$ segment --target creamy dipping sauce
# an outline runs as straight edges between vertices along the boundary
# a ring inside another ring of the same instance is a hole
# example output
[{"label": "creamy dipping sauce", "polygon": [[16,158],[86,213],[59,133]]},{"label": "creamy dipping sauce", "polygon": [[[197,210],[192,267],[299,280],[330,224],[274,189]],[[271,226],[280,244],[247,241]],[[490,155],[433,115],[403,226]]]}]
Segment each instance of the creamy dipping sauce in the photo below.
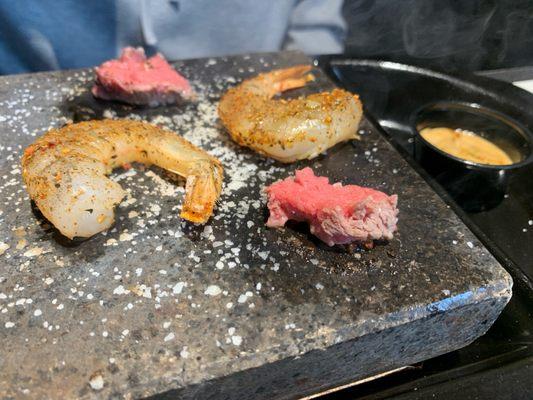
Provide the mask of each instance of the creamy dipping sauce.
[{"label": "creamy dipping sauce", "polygon": [[436,128],[425,128],[420,131],[421,136],[432,145],[449,154],[465,160],[477,163],[491,165],[509,165],[514,163],[506,152],[490,141],[472,132],[468,131],[443,127]]}]

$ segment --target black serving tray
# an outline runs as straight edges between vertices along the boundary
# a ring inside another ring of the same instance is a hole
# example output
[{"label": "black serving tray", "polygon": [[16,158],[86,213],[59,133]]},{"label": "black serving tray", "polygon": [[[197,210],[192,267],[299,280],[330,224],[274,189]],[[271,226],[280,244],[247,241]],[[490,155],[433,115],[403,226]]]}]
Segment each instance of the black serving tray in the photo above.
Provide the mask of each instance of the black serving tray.
[{"label": "black serving tray", "polygon": [[482,212],[469,212],[460,207],[439,184],[417,164],[413,157],[413,132],[411,124],[413,114],[424,105],[439,101],[453,101],[478,104],[509,116],[532,131],[533,125],[533,96],[509,83],[471,74],[453,76],[446,73],[388,61],[353,59],[335,56],[321,56],[314,61],[332,77],[339,86],[359,94],[364,104],[366,116],[379,124],[385,136],[449,205],[511,274],[515,283],[512,300],[487,334],[465,348],[412,366],[391,375],[325,395],[323,399],[388,398],[417,399],[433,398],[444,399],[453,396],[460,398],[533,398],[533,227],[528,221],[533,219],[533,171],[527,167],[512,177],[507,194],[500,204]]}]

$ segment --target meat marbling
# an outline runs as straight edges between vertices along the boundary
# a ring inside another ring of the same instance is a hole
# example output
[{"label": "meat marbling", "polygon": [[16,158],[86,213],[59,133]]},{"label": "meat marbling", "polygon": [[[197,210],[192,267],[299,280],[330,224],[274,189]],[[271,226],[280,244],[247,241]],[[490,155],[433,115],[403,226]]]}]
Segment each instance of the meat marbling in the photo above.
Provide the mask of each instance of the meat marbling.
[{"label": "meat marbling", "polygon": [[366,242],[382,239],[391,240],[396,229],[398,211],[397,206],[397,195],[390,196],[374,189],[351,185],[344,186],[340,183],[330,184],[328,178],[316,176],[311,168],[305,168],[295,172],[295,177],[290,177],[272,184],[265,189],[268,196],[268,206],[270,213],[266,226],[273,227],[283,227],[287,220],[308,221],[312,233],[330,246],[337,244],[345,244],[353,242]]},{"label": "meat marbling", "polygon": [[162,55],[157,54],[147,59],[142,48],[127,47],[123,50],[119,59],[106,61],[100,66],[96,68],[96,82],[92,89],[93,96],[107,100],[116,100],[135,105],[147,105],[153,107],[160,105],[175,104],[181,99],[188,99],[193,96],[193,92],[188,81],[175,70],[170,65]]}]

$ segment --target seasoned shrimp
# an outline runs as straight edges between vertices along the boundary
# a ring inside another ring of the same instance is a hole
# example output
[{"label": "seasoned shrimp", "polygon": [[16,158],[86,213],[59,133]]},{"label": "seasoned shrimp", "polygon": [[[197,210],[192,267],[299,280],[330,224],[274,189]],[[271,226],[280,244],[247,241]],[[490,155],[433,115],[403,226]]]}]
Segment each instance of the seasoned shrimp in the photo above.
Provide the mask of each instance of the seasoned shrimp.
[{"label": "seasoned shrimp", "polygon": [[102,120],[71,124],[57,130],[52,130],[38,139],[26,149],[22,158],[23,178],[29,194],[45,217],[66,237],[89,237],[110,227],[114,220],[114,208],[126,194],[119,184],[106,177],[114,168],[133,162],[152,164],[186,177],[185,197],[180,217],[195,223],[204,223],[209,219],[221,191],[223,172],[220,162],[178,135],[147,123],[127,120]]},{"label": "seasoned shrimp", "polygon": [[273,99],[276,94],[287,90],[303,86],[314,77],[308,73],[313,67],[302,65],[289,68],[272,71],[244,81],[238,86],[227,91],[220,100],[218,111],[222,122],[233,139],[240,145],[249,147],[260,153],[286,163],[298,160],[314,158],[322,152],[340,142],[351,139],[358,138],[357,131],[362,115],[362,105],[357,96],[340,89],[324,92],[289,100]]}]

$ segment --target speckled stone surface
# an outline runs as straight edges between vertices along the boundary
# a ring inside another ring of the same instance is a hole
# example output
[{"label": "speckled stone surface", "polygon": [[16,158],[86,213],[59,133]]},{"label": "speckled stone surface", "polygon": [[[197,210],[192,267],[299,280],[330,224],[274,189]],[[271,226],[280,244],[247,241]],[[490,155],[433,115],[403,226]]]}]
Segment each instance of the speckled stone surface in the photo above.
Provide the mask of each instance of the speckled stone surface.
[{"label": "speckled stone surface", "polygon": [[[198,103],[144,110],[93,99],[88,91],[94,78],[91,70],[2,77],[0,87],[0,398],[140,398],[154,396],[164,398],[285,399],[298,397],[450,351],[468,344],[487,330],[511,296],[512,279],[460,221],[369,123],[364,121],[362,140],[337,146],[315,160],[289,165],[276,164],[232,143],[217,121],[216,104],[221,93],[240,79],[276,67],[309,62],[296,52],[179,62],[174,65],[190,80],[198,93]],[[154,167],[115,171],[113,175],[130,193],[118,209],[115,228],[82,242],[69,242],[57,234],[32,207],[21,182],[19,161],[23,148],[49,128],[78,120],[104,117],[139,118],[167,126],[221,159],[226,170],[225,188],[214,218],[205,226],[192,226],[178,218],[183,192],[182,183]],[[366,185],[399,195],[399,230],[394,240],[369,250],[347,251],[322,245],[298,224],[277,231],[264,226],[267,213],[262,187],[306,165],[336,181]],[[307,91],[331,86],[318,71],[318,79]]]}]

